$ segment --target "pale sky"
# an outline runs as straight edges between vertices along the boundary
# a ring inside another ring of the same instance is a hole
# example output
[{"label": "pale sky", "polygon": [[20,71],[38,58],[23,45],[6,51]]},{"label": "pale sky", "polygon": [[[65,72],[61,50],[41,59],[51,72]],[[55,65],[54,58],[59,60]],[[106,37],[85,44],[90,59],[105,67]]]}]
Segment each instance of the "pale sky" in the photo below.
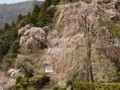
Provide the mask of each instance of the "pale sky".
[{"label": "pale sky", "polygon": [[[19,2],[28,1],[26,0],[0,0],[0,4],[6,4],[4,3],[9,4],[10,4]],[[44,0],[36,0],[39,1],[46,1]]]}]

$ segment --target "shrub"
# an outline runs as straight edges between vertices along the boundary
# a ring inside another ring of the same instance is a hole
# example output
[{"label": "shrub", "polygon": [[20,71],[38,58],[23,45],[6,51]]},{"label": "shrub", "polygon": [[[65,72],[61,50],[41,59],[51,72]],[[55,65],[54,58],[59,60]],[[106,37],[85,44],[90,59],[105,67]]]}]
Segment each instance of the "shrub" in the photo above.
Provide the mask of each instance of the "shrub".
[{"label": "shrub", "polygon": [[30,87],[26,90],[37,90],[33,87]]},{"label": "shrub", "polygon": [[67,90],[64,88],[60,88],[57,90]]},{"label": "shrub", "polygon": [[107,4],[111,2],[113,0],[105,0],[102,2]]},{"label": "shrub", "polygon": [[58,86],[53,86],[52,90],[66,90],[66,88],[62,88]]},{"label": "shrub", "polygon": [[91,3],[93,1],[91,0],[80,0],[87,3]]},{"label": "shrub", "polygon": [[27,90],[22,88],[20,89],[18,90]]},{"label": "shrub", "polygon": [[27,78],[22,78],[19,83],[19,84],[23,89],[27,89],[28,84],[29,85],[26,79]]},{"label": "shrub", "polygon": [[58,90],[59,88],[59,86],[53,86],[52,90]]},{"label": "shrub", "polygon": [[41,76],[43,75],[38,76],[40,75],[36,76],[38,77],[35,76],[29,79],[30,86],[37,88],[42,88],[48,81],[49,83],[49,79],[50,80],[48,76],[43,76],[45,75]]},{"label": "shrub", "polygon": [[120,83],[98,83],[84,82],[73,82],[72,85],[75,90],[120,90]]},{"label": "shrub", "polygon": [[119,1],[115,3],[115,7],[120,13],[120,1]]},{"label": "shrub", "polygon": [[19,90],[21,86],[19,85],[15,85],[13,86],[8,88],[8,90]]},{"label": "shrub", "polygon": [[16,84],[17,84],[21,81],[22,77],[23,76],[17,76],[16,79]]}]

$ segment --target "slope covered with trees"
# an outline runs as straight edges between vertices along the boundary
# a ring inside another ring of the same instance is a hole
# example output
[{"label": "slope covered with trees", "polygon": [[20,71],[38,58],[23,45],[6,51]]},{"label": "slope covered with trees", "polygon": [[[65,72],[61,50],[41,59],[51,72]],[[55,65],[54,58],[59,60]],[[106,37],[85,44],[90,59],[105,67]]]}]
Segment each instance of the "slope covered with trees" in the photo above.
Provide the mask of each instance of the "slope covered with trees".
[{"label": "slope covered with trees", "polygon": [[[85,90],[89,90],[90,86],[93,89],[102,89],[101,86],[103,87],[103,90],[106,88],[112,88],[112,90],[116,89],[120,90],[119,84],[113,84],[109,87],[110,84],[98,84],[105,82],[120,82],[120,52],[120,12],[119,10],[120,2],[116,0],[46,0],[41,6],[35,5],[32,12],[28,12],[25,16],[19,15],[16,23],[14,22],[10,25],[7,23],[5,24],[3,29],[0,30],[1,33],[0,38],[0,42],[1,68],[3,70],[7,70],[11,67],[14,68],[14,64],[16,69],[20,69],[20,73],[25,74],[25,77],[21,76],[16,78],[17,82],[11,89],[27,89],[31,88],[38,89],[42,87],[37,84],[44,83],[40,85],[45,84],[44,79],[49,82],[49,75],[43,74],[42,76],[40,72],[44,72],[44,68],[43,61],[49,61],[54,68],[54,72],[51,75],[51,81],[60,84],[61,87],[64,83],[72,86],[78,90],[80,86],[80,88],[85,88]],[[98,83],[77,83],[81,81],[82,82],[100,82]],[[4,63],[9,67],[3,67]],[[29,49],[31,51],[24,51]],[[12,62],[13,59],[15,63]]]}]

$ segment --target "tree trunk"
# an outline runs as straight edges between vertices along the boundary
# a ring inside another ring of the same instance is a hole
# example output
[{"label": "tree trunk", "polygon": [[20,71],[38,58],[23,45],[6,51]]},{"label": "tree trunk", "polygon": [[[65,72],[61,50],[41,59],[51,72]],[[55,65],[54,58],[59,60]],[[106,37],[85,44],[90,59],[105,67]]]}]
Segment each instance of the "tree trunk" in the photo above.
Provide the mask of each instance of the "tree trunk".
[{"label": "tree trunk", "polygon": [[91,49],[92,45],[91,38],[90,40],[88,35],[87,49],[87,71],[88,75],[87,73],[88,80],[86,81],[91,82],[93,82],[93,76],[92,71],[91,58]]}]

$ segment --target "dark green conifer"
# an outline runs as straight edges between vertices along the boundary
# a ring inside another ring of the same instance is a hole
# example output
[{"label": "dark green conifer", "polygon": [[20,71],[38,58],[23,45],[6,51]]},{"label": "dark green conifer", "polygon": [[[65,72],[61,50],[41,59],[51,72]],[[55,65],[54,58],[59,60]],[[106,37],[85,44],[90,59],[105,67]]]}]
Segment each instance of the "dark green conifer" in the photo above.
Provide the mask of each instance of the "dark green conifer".
[{"label": "dark green conifer", "polygon": [[24,17],[20,14],[19,14],[17,19],[17,23],[21,21],[23,18]]},{"label": "dark green conifer", "polygon": [[5,23],[4,28],[4,32],[10,29],[10,25],[7,23]]}]

